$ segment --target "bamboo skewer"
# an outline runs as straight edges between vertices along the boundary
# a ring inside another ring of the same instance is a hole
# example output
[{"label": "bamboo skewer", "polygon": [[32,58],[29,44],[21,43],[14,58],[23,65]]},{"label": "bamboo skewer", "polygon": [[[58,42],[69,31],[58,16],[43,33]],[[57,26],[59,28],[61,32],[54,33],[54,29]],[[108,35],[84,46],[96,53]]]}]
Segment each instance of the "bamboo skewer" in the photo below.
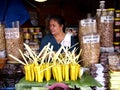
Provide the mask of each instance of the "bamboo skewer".
[{"label": "bamboo skewer", "polygon": [[17,58],[10,54],[9,55],[10,57],[14,59],[20,63],[24,65],[26,65],[26,64]]},{"label": "bamboo skewer", "polygon": [[28,63],[21,50],[19,48],[19,51],[24,60],[27,65],[28,65]]}]

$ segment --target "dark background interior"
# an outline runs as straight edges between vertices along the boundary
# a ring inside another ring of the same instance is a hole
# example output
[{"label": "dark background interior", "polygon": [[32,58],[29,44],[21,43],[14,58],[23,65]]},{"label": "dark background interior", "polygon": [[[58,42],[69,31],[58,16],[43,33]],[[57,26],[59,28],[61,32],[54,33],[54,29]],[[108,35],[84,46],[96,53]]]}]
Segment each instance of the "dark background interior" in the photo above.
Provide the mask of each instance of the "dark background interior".
[{"label": "dark background interior", "polygon": [[[44,25],[44,19],[47,15],[58,14],[62,15],[65,18],[67,25],[78,25],[80,19],[85,18],[86,18],[87,14],[90,13],[93,15],[91,16],[95,16],[96,10],[98,7],[99,9],[99,1],[102,1],[100,0],[48,0],[45,2],[36,2],[33,0],[23,0],[23,2],[25,5],[28,11],[37,12],[38,17],[39,21],[39,25],[45,26]],[[104,0],[105,2],[105,8],[111,8],[120,9],[120,0]],[[26,22],[28,23],[23,25],[23,26],[27,26],[29,22]]]}]

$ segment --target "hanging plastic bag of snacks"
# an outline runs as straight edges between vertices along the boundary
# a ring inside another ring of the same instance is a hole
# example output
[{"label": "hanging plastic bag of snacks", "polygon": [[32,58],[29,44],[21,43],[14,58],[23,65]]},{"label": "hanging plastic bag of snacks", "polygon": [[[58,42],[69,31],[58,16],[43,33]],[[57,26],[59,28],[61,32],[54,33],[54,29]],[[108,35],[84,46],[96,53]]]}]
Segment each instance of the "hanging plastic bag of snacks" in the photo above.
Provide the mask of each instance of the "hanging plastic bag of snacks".
[{"label": "hanging plastic bag of snacks", "polygon": [[0,22],[0,58],[5,58],[6,57],[5,50],[5,35],[4,28],[4,24]]},{"label": "hanging plastic bag of snacks", "polygon": [[5,50],[5,39],[4,28],[4,24],[0,23],[0,51],[3,50]]},{"label": "hanging plastic bag of snacks", "polygon": [[96,24],[96,20],[92,19],[88,20],[89,19],[84,19],[86,20],[81,20],[79,26],[80,24],[79,29],[79,38],[81,46],[82,51],[81,58],[83,63],[82,63],[84,67],[89,67],[93,64],[94,64],[98,63],[99,59],[100,49],[100,36],[101,35],[97,34]]},{"label": "hanging plastic bag of snacks", "polygon": [[6,43],[6,47],[7,57],[10,63],[15,63],[15,59],[14,61],[10,56],[9,58],[9,54],[11,54],[16,57],[20,59],[22,59],[21,54],[20,56],[19,48],[22,52],[23,50],[23,36],[18,27],[16,28],[5,28],[5,33]]}]

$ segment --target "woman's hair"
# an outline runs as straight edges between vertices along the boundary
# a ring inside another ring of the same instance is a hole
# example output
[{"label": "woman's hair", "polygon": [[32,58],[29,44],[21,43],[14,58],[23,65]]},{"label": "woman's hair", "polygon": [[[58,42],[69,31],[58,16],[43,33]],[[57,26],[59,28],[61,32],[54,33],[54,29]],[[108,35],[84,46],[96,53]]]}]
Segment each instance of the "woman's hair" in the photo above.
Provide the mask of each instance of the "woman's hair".
[{"label": "woman's hair", "polygon": [[63,25],[63,31],[65,31],[65,20],[63,16],[59,15],[52,15],[49,20],[50,22],[50,20],[54,20],[58,22],[59,25]]}]

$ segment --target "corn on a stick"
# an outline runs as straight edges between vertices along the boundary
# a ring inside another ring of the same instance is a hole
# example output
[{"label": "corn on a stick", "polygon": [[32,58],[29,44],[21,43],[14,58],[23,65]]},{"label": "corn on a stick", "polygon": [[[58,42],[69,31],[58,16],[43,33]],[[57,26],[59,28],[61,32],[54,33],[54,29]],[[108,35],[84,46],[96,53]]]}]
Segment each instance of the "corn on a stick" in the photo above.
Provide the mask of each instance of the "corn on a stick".
[{"label": "corn on a stick", "polygon": [[70,79],[74,81],[76,80],[76,66],[73,64],[71,64],[70,67]]},{"label": "corn on a stick", "polygon": [[31,74],[32,76],[31,71],[30,65],[26,65],[24,66],[25,68],[26,80],[31,81],[32,81],[32,77]]},{"label": "corn on a stick", "polygon": [[[51,78],[51,68],[47,68],[49,69],[45,70],[45,75],[46,81],[49,81]],[[45,63],[45,68],[49,67],[51,65],[49,63]]]},{"label": "corn on a stick", "polygon": [[62,82],[63,81],[62,76],[62,69],[61,65],[57,65],[56,67],[57,71],[57,78],[58,76],[57,80],[58,82]]},{"label": "corn on a stick", "polygon": [[44,72],[39,72],[42,71],[44,69],[43,65],[38,66],[40,67],[40,70],[38,72],[38,82],[43,82],[44,74]]},{"label": "corn on a stick", "polygon": [[76,81],[79,76],[80,69],[80,65],[78,64],[76,64]]},{"label": "corn on a stick", "polygon": [[65,78],[65,81],[69,81],[69,64],[64,64],[64,72],[65,76],[64,74]]},{"label": "corn on a stick", "polygon": [[33,62],[31,65],[30,63],[31,75],[31,81],[34,81],[35,77],[34,66]]},{"label": "corn on a stick", "polygon": [[55,65],[53,68],[52,66],[52,71],[53,77],[56,81],[57,77],[57,71]]},{"label": "corn on a stick", "polygon": [[28,71],[27,66],[28,65],[24,66],[25,74],[25,79],[28,80],[29,80]]},{"label": "corn on a stick", "polygon": [[38,76],[39,66],[37,65],[35,66],[34,67],[35,77],[35,81],[38,81]]},{"label": "corn on a stick", "polygon": [[65,78],[65,71],[66,73],[65,68],[65,64],[60,65],[62,66],[62,75],[63,81]]}]

